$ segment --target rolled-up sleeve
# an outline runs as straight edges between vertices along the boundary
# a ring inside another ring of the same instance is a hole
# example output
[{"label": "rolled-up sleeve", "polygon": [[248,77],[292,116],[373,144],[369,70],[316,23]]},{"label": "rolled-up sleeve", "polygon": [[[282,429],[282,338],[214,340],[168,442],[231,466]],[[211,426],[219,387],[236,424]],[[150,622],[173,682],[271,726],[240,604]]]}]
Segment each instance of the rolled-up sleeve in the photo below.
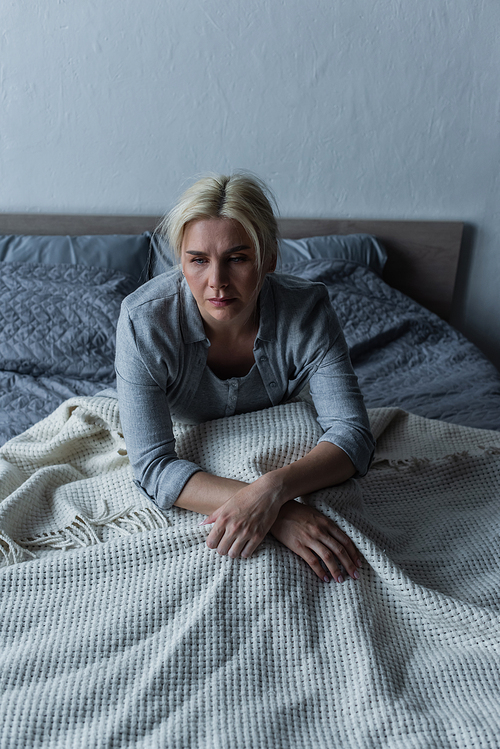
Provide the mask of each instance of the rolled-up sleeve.
[{"label": "rolled-up sleeve", "polygon": [[346,342],[336,315],[332,307],[328,304],[326,320],[325,340],[329,340],[329,347],[309,383],[310,391],[317,413],[318,421],[324,432],[319,441],[328,441],[343,449],[354,465],[359,476],[366,475],[374,454],[375,442],[371,433],[369,421],[362,394],[359,387],[357,378],[352,367]]},{"label": "rolled-up sleeve", "polygon": [[140,354],[133,325],[126,307],[122,307],[117,329],[116,360],[117,388],[122,429],[136,485],[147,496],[163,511],[169,510],[176,501],[184,486],[191,476],[202,469],[194,463],[177,458],[172,422],[165,389],[156,381]]}]

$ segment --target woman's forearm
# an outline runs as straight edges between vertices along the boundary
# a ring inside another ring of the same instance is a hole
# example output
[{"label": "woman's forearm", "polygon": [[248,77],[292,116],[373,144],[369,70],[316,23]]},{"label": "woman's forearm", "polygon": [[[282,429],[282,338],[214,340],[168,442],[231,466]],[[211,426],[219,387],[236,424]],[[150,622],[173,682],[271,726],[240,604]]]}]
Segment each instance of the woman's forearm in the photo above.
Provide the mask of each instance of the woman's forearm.
[{"label": "woman's forearm", "polygon": [[221,506],[232,496],[243,487],[247,485],[243,482],[213,475],[200,471],[190,477],[176,501],[175,506],[190,510],[202,514],[209,515]]},{"label": "woman's forearm", "polygon": [[[274,494],[278,493],[281,505],[290,500],[323,488],[341,483],[355,474],[355,468],[348,456],[341,448],[328,442],[321,442],[304,457],[287,466],[270,472],[260,479],[263,489],[272,485]],[[175,503],[176,506],[202,514],[209,515],[221,506],[247,484],[236,480],[215,476],[201,471],[196,473],[189,479]]]},{"label": "woman's forearm", "polygon": [[324,441],[315,446],[306,456],[290,464],[268,474],[269,478],[278,483],[280,494],[283,499],[283,504],[290,500],[324,488],[342,483],[353,476],[356,471],[354,464],[343,450],[330,442]]}]

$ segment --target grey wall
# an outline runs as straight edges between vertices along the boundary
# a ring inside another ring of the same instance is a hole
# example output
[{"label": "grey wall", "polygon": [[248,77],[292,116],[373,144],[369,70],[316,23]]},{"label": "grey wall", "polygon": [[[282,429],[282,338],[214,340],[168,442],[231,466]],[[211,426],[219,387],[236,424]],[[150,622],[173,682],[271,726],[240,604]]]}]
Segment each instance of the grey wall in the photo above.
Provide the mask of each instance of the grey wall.
[{"label": "grey wall", "polygon": [[3,0],[0,11],[0,211],[154,213],[166,210],[193,175],[209,170],[251,169],[269,183],[277,196],[283,216],[460,219],[477,227],[466,265],[455,322],[500,365],[500,211],[499,46],[500,4],[495,0],[258,0],[107,0]]}]

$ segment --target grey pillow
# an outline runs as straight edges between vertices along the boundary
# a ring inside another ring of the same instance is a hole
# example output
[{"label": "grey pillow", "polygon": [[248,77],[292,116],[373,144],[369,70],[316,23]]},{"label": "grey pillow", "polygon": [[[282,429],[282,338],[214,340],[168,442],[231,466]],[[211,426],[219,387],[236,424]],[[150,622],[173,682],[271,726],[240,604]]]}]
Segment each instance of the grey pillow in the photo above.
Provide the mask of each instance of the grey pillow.
[{"label": "grey pillow", "polygon": [[122,299],[135,288],[134,279],[115,270],[77,265],[53,265],[0,262],[0,369],[30,376],[65,376],[85,380],[110,383],[114,381],[115,332]]},{"label": "grey pillow", "polygon": [[0,235],[0,261],[11,262],[26,262],[46,265],[73,264],[114,269],[132,276],[136,281],[137,286],[146,280],[146,275],[151,234],[147,233],[137,235],[102,235],[56,236]]},{"label": "grey pillow", "polygon": [[277,270],[283,265],[306,260],[325,259],[343,259],[367,266],[381,277],[388,254],[375,237],[367,234],[352,234],[350,235],[335,235],[319,236],[293,240],[284,238],[280,242],[280,263]]}]

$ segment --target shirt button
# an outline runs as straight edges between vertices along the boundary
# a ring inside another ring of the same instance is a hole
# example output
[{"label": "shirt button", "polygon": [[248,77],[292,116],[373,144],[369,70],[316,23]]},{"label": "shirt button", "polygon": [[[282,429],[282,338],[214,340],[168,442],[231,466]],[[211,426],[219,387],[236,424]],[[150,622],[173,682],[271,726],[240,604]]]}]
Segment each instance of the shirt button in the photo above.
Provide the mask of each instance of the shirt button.
[{"label": "shirt button", "polygon": [[278,385],[277,384],[275,381],[271,381],[269,384],[269,387],[274,388]]},{"label": "shirt button", "polygon": [[268,357],[264,356],[260,357],[260,362],[263,363],[264,363],[268,361]]}]

